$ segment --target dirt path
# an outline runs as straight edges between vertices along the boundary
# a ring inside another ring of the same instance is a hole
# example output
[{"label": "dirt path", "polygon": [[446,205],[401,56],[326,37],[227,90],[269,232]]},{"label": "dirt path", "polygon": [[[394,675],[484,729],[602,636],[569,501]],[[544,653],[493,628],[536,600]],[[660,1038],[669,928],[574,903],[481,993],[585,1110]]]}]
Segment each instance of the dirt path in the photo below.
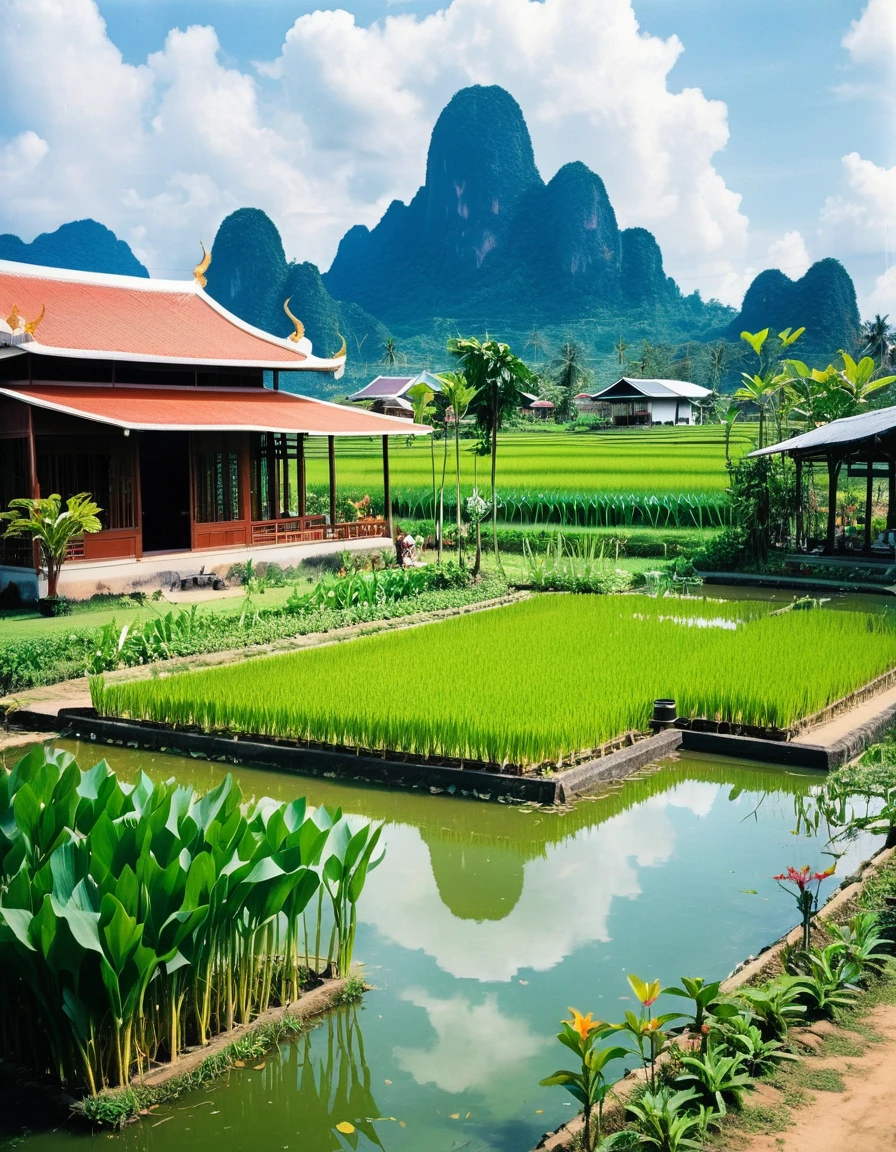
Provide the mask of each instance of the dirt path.
[{"label": "dirt path", "polygon": [[[861,1055],[826,1056],[822,1044],[820,1056],[808,1056],[804,1064],[810,1073],[841,1073],[845,1091],[814,1091],[805,1105],[791,1111],[792,1126],[774,1134],[746,1137],[738,1135],[716,1146],[735,1152],[892,1152],[896,1147],[896,1004],[875,1007],[863,1020],[880,1036],[880,1042],[873,1044]],[[783,1101],[782,1094],[764,1084],[752,1106],[774,1108]]]},{"label": "dirt path", "polygon": [[896,685],[884,690],[826,722],[810,729],[795,737],[793,743],[803,743],[816,745],[829,746],[848,736],[858,727],[874,719],[888,708],[896,704]]}]

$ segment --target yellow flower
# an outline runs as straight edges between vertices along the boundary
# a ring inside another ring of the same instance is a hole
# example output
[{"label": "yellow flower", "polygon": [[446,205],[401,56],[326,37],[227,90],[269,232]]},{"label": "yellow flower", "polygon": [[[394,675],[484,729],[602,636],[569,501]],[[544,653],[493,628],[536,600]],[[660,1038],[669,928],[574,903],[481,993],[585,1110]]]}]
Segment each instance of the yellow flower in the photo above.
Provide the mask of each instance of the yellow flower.
[{"label": "yellow flower", "polygon": [[584,1015],[570,1006],[569,1010],[572,1014],[573,1020],[564,1020],[563,1023],[570,1025],[583,1039],[587,1039],[588,1035],[600,1027],[600,1022],[592,1020],[592,1012]]}]

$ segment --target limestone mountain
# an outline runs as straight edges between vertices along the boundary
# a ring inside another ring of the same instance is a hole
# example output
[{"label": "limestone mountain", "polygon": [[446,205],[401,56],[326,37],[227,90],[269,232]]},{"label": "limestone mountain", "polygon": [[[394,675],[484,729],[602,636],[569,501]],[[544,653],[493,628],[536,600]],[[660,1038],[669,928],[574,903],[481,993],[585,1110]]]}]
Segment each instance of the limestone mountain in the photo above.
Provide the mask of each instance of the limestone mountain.
[{"label": "limestone mountain", "polygon": [[439,116],[432,134],[424,184],[408,205],[394,201],[376,228],[353,227],[345,236],[324,282],[335,295],[355,301],[389,321],[420,324],[434,316],[452,315],[477,324],[483,316],[551,321],[574,320],[601,310],[617,314],[638,303],[673,308],[682,300],[677,286],[663,272],[661,251],[650,233],[642,229],[621,230],[602,179],[581,162],[565,164],[546,185],[537,170],[531,141],[522,111],[511,95],[499,86],[472,86],[457,93]]},{"label": "limestone mountain", "polygon": [[860,320],[854,285],[851,278],[841,263],[832,257],[814,263],[803,276],[795,281],[778,269],[765,270],[755,278],[746,292],[740,313],[727,329],[729,339],[737,339],[741,331],[760,331],[768,325],[778,330],[788,327],[805,326],[806,331],[796,351],[801,355],[815,353],[832,358],[838,349],[854,350],[859,340]]},{"label": "limestone mountain", "polygon": [[51,233],[41,233],[29,244],[12,234],[0,234],[0,258],[24,263],[76,270],[146,277],[150,274],[135,256],[126,242],[117,238],[110,229],[92,219],[85,219],[64,224]]},{"label": "limestone mountain", "polygon": [[326,356],[336,351],[345,335],[350,357],[357,357],[367,344],[378,349],[389,335],[385,327],[356,304],[344,304],[333,298],[324,286],[318,268],[312,263],[288,262],[279,232],[272,220],[258,208],[241,208],[229,215],[220,225],[211,249],[212,261],[207,273],[207,291],[218,302],[244,320],[277,336],[286,336],[293,332],[293,324],[283,310],[284,301],[291,299],[290,310],[301,320],[317,354]]}]

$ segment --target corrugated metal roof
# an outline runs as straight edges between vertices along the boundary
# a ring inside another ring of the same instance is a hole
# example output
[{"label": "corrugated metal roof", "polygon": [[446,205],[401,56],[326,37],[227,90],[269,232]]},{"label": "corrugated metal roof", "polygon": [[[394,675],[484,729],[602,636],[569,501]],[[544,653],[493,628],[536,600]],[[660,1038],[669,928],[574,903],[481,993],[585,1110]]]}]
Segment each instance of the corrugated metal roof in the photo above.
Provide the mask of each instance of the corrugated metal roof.
[{"label": "corrugated metal roof", "polygon": [[833,421],[828,424],[774,445],[751,452],[750,456],[768,455],[797,450],[822,449],[826,447],[842,446],[896,430],[896,407],[888,407]]},{"label": "corrugated metal roof", "polygon": [[699,399],[710,394],[710,389],[688,382],[664,379],[647,379],[623,377],[594,395],[592,399],[596,400],[621,384],[627,385],[644,396],[657,399],[670,398],[676,398]]}]

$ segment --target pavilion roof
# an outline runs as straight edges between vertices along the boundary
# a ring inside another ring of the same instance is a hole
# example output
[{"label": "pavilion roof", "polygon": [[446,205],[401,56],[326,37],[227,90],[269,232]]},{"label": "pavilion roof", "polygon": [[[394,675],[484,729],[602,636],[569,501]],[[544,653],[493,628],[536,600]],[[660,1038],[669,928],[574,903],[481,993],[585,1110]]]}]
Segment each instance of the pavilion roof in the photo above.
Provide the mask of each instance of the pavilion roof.
[{"label": "pavilion roof", "polygon": [[844,448],[852,444],[896,431],[896,407],[889,407],[835,420],[830,423],[774,445],[751,452],[750,457],[788,452],[822,452],[826,449]]},{"label": "pavilion roof", "polygon": [[344,347],[330,358],[314,357],[309,339],[280,338],[257,328],[234,316],[204,291],[197,280],[175,281],[49,268],[0,260],[0,346],[17,347],[32,354],[81,359],[273,369],[328,371],[340,376],[345,364]]},{"label": "pavilion roof", "polygon": [[0,386],[0,393],[33,406],[128,430],[179,431],[246,431],[298,433],[355,437],[385,435],[422,435],[431,432],[429,426],[410,424],[406,418],[386,416],[294,394],[262,388],[237,388],[141,387],[125,385],[86,385],[62,383]]}]

